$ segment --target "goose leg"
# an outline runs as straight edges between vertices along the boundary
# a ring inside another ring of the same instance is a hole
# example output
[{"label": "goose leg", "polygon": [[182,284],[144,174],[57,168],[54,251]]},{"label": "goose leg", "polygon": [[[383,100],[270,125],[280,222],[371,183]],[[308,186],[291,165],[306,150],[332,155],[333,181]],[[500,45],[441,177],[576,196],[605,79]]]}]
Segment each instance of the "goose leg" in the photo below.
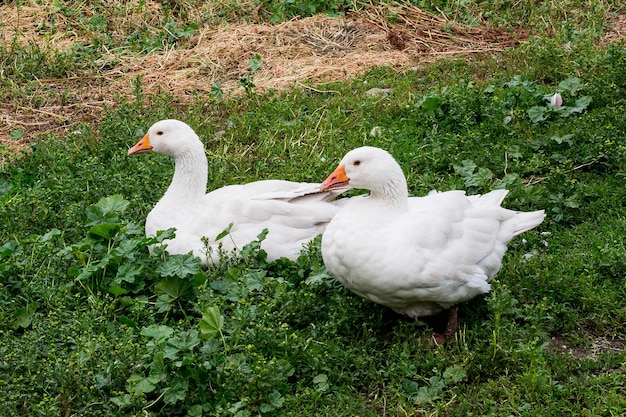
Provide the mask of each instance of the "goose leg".
[{"label": "goose leg", "polygon": [[458,306],[454,305],[449,309],[448,316],[448,320],[446,329],[443,335],[447,338],[451,337],[453,335],[457,332],[459,328],[458,323]]},{"label": "goose leg", "polygon": [[443,333],[435,333],[433,337],[434,341],[437,345],[442,345],[446,343],[458,330],[458,306],[456,305],[451,307],[448,311],[448,318],[446,328]]}]

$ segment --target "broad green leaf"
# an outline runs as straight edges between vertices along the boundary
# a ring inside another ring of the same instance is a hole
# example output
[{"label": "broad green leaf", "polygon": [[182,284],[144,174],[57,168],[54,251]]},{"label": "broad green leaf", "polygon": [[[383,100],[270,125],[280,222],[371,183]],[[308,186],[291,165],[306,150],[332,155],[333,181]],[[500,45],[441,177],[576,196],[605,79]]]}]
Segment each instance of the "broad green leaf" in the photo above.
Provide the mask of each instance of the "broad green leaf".
[{"label": "broad green leaf", "polygon": [[273,405],[266,403],[262,403],[260,407],[260,409],[261,413],[265,414],[273,411],[276,409]]},{"label": "broad green leaf", "polygon": [[197,404],[190,407],[187,412],[187,417],[202,417],[203,415],[203,409],[202,405]]},{"label": "broad green leaf", "polygon": [[516,87],[520,85],[522,81],[521,76],[522,75],[515,75],[512,79],[504,84],[505,87]]},{"label": "broad green leaf", "polygon": [[417,391],[417,395],[415,396],[415,400],[418,404],[422,404],[431,403],[438,397],[438,393],[427,386],[421,386]]},{"label": "broad green leaf", "polygon": [[465,370],[459,365],[452,365],[445,369],[444,374],[443,372],[443,377],[446,383],[450,383],[455,384],[467,380],[467,374]]},{"label": "broad green leaf", "polygon": [[154,290],[157,295],[161,295],[165,294],[175,300],[181,297],[191,286],[189,282],[176,277],[164,279],[156,284]]},{"label": "broad green leaf", "polygon": [[92,206],[88,206],[85,210],[87,220],[86,225],[89,226],[95,225],[101,223],[118,223],[118,216],[112,213],[105,215],[100,207],[93,205]]},{"label": "broad green leaf", "polygon": [[61,236],[62,232],[58,229],[54,228],[49,231],[43,235],[39,236],[39,237],[38,241],[41,243],[45,243],[52,240],[57,237]]},{"label": "broad green leaf", "polygon": [[216,236],[215,241],[219,241],[220,240],[229,234],[234,224],[232,223],[230,223],[226,229],[221,232]]},{"label": "broad green leaf", "polygon": [[104,223],[100,224],[96,224],[89,228],[88,234],[92,237],[98,236],[107,239],[112,239],[117,234],[120,229],[121,225],[116,223]]},{"label": "broad green leaf", "polygon": [[125,228],[125,234],[132,236],[140,236],[143,238],[145,235],[144,227],[143,224],[139,224],[131,221],[126,223]]},{"label": "broad green leaf", "polygon": [[570,95],[575,96],[582,88],[582,83],[580,79],[576,77],[570,77],[560,82],[557,91],[562,92],[569,92]]},{"label": "broad green leaf", "polygon": [[522,152],[521,154],[519,145],[512,145],[508,150],[507,152],[510,158],[518,159],[522,157]]},{"label": "broad green leaf", "polygon": [[445,380],[441,377],[436,375],[429,377],[429,381],[430,387],[431,389],[436,392],[440,392],[445,386]]},{"label": "broad green leaf", "polygon": [[173,404],[186,398],[189,382],[188,384],[188,380],[179,376],[173,384],[169,385],[167,390],[164,395],[164,402],[167,404]]},{"label": "broad green leaf", "polygon": [[140,241],[136,239],[126,239],[121,241],[117,247],[113,250],[113,254],[119,257],[134,258],[135,254],[137,253],[137,249],[140,243]]},{"label": "broad green leaf", "polygon": [[224,279],[233,283],[235,283],[239,281],[239,277],[241,276],[242,272],[243,271],[239,268],[233,267],[228,269],[224,275]]},{"label": "broad green leaf", "polygon": [[330,279],[334,279],[334,278],[330,273],[326,271],[323,271],[316,274],[311,275],[305,279],[305,283],[313,285],[325,282]]},{"label": "broad green leaf", "polygon": [[477,165],[471,160],[466,159],[461,162],[461,165],[454,165],[453,168],[456,174],[462,177],[463,178],[471,177],[477,167]]},{"label": "broad green leaf", "polygon": [[17,255],[21,252],[22,246],[15,240],[10,240],[2,245],[1,247],[0,245],[0,259],[13,255]]},{"label": "broad green leaf", "polygon": [[137,322],[124,315],[120,315],[118,320],[119,320],[120,323],[128,326],[133,328],[137,328],[138,326]]},{"label": "broad green leaf", "polygon": [[122,287],[118,285],[112,285],[109,287],[109,291],[114,295],[117,297],[128,293],[128,290],[127,290]]},{"label": "broad green leaf", "polygon": [[[164,358],[174,361],[178,361],[180,359],[180,355],[192,350],[200,343],[199,332],[196,330],[191,330],[189,331],[183,331],[168,339],[166,344],[163,347],[163,352]],[[181,367],[184,363],[182,362],[175,362],[173,366]]]},{"label": "broad green leaf", "polygon": [[217,81],[211,85],[211,95],[217,99],[220,100],[223,96],[223,92],[220,81]]},{"label": "broad green leaf", "polygon": [[157,272],[164,277],[175,277],[184,278],[190,275],[194,275],[200,271],[200,265],[201,267],[200,259],[191,254],[186,254],[184,255],[170,255],[166,260],[157,270]]},{"label": "broad green leaf", "polygon": [[101,389],[110,386],[112,381],[111,382],[111,377],[109,372],[105,372],[107,373],[98,373],[94,375],[94,387],[98,389]]},{"label": "broad green leaf", "polygon": [[[0,197],[2,197],[9,193],[15,186],[11,183],[2,179],[0,179]],[[0,148],[1,152],[2,148]]]},{"label": "broad green leaf", "polygon": [[142,336],[154,339],[158,341],[163,340],[171,336],[173,332],[173,329],[167,326],[163,325],[158,325],[154,324],[149,326],[142,329],[140,333]]},{"label": "broad green leaf", "polygon": [[175,238],[176,234],[175,233],[176,229],[174,228],[170,228],[166,230],[161,230],[157,231],[156,236],[154,239],[156,240],[156,243],[160,243],[164,241],[164,240],[171,239]]},{"label": "broad green leaf", "polygon": [[326,374],[317,374],[313,379],[313,383],[317,385],[316,390],[322,392],[324,392],[328,390],[329,386],[328,379],[328,375]]},{"label": "broad green leaf", "polygon": [[191,350],[195,347],[200,343],[199,333],[197,330],[193,329],[188,331],[182,331],[172,337],[168,339],[167,344],[181,351],[186,351]]},{"label": "broad green leaf", "polygon": [[419,389],[419,385],[416,381],[409,379],[404,379],[402,383],[402,386],[407,395],[416,395]]},{"label": "broad green leaf", "polygon": [[39,306],[38,302],[32,302],[25,307],[16,311],[13,315],[14,322],[13,323],[13,328],[17,329],[20,328],[25,328],[30,326],[34,317],[36,311]]},{"label": "broad green leaf", "polygon": [[87,222],[88,226],[101,223],[118,223],[118,214],[121,214],[129,204],[129,202],[125,200],[119,195],[113,195],[115,196],[104,197],[96,204],[86,208]]},{"label": "broad green leaf", "polygon": [[164,356],[164,358],[168,359],[171,361],[175,361],[179,360],[179,357],[180,349],[175,346],[169,345],[166,344],[163,348],[162,352]]},{"label": "broad green leaf", "polygon": [[204,312],[202,317],[199,322],[199,328],[201,333],[205,336],[209,338],[213,337],[222,330],[224,323],[224,319],[220,312],[219,308],[215,306],[210,307]]},{"label": "broad green leaf", "polygon": [[134,391],[139,394],[152,392],[156,387],[155,383],[156,384],[160,381],[158,379],[154,380],[150,377],[145,377],[141,375],[137,374],[133,374],[127,379],[127,384],[129,387],[128,391],[134,390]]},{"label": "broad green leaf", "polygon": [[227,293],[229,288],[233,285],[237,285],[232,282],[233,281],[229,282],[224,280],[215,280],[217,281],[213,281],[209,284],[211,288],[223,294]]},{"label": "broad green leaf", "polygon": [[99,202],[95,206],[99,207],[105,214],[110,212],[121,213],[127,208],[130,202],[124,199],[120,194],[110,196],[101,198]]},{"label": "broad green leaf", "polygon": [[261,55],[257,54],[249,61],[250,69],[250,74],[252,75],[259,71],[264,65],[264,63],[262,60]]},{"label": "broad green leaf", "polygon": [[496,189],[507,189],[520,182],[520,178],[517,174],[513,173],[514,174],[507,174],[493,187]]},{"label": "broad green leaf", "polygon": [[123,282],[134,283],[137,276],[141,275],[141,269],[134,265],[130,263],[124,263],[119,267],[115,277],[113,281],[114,283],[119,285]]},{"label": "broad green leaf", "polygon": [[247,288],[251,291],[259,291],[263,290],[266,275],[267,271],[263,270],[251,272],[247,274],[244,282]]},{"label": "broad green leaf", "polygon": [[163,351],[159,351],[154,354],[152,362],[150,364],[150,376],[159,382],[166,380],[168,376],[168,370],[164,360],[164,355]]},{"label": "broad green leaf", "polygon": [[260,243],[261,242],[265,240],[269,232],[270,231],[266,228],[265,228],[257,235],[257,239]]},{"label": "broad green leaf", "polygon": [[74,278],[78,281],[86,280],[90,278],[97,272],[101,270],[106,267],[107,263],[103,261],[104,262],[94,262],[81,269],[79,274]]},{"label": "broad green leaf", "polygon": [[580,113],[584,111],[589,105],[592,101],[592,98],[589,96],[583,96],[576,100],[574,106],[569,106],[565,109],[567,114],[576,113]]},{"label": "broad green leaf", "polygon": [[198,25],[194,23],[188,23],[184,29],[178,31],[177,34],[179,36],[186,39],[192,36],[198,28]]},{"label": "broad green leaf", "polygon": [[326,374],[319,374],[313,378],[313,382],[317,384],[328,381],[328,375]]},{"label": "broad green leaf", "polygon": [[24,129],[17,129],[13,131],[11,131],[10,136],[11,139],[14,140],[18,140],[23,137],[24,133],[25,133]]},{"label": "broad green leaf", "polygon": [[490,182],[493,177],[493,173],[489,169],[485,168],[479,168],[477,172],[473,172],[476,170],[477,166],[472,160],[463,160],[461,165],[454,165],[453,167],[456,173],[462,177],[466,186],[469,187],[475,187],[483,185],[490,183]]},{"label": "broad green leaf", "polygon": [[485,185],[490,183],[493,177],[493,172],[486,168],[479,168],[478,172],[475,174],[474,179],[476,183],[480,186]]},{"label": "broad green leaf", "polygon": [[167,312],[171,310],[173,301],[171,297],[169,295],[165,294],[160,294],[162,295],[158,296],[155,302],[155,307],[157,307],[157,312],[162,313]]},{"label": "broad green leaf", "polygon": [[545,106],[534,106],[527,110],[527,113],[530,119],[533,123],[537,123],[546,119],[547,110]]},{"label": "broad green leaf", "polygon": [[559,144],[565,143],[569,145],[573,145],[572,137],[573,139],[574,135],[572,134],[566,134],[562,136],[556,135],[554,135],[550,138],[554,141]]},{"label": "broad green leaf", "polygon": [[115,397],[111,397],[110,400],[111,402],[121,408],[125,408],[130,406],[132,404],[131,397],[129,394],[125,394],[120,396]]},{"label": "broad green leaf", "polygon": [[437,96],[425,96],[418,102],[418,106],[422,108],[426,114],[433,116],[440,107],[441,103],[441,98]]}]

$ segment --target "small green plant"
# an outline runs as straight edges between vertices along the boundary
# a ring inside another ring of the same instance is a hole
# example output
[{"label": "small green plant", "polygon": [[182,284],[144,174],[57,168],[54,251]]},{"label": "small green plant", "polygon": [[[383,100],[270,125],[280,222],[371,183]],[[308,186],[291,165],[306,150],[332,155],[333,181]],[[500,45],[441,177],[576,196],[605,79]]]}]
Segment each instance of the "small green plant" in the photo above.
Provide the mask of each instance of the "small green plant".
[{"label": "small green plant", "polygon": [[[411,379],[405,379],[403,382],[403,387],[407,395],[418,404],[431,404],[443,398],[446,394],[446,388],[467,380],[467,375],[463,367],[457,365],[453,365],[446,368],[441,376],[436,374],[425,380],[425,384],[420,384],[416,381]],[[438,369],[434,369],[434,373],[438,373]]]},{"label": "small green plant", "polygon": [[262,0],[261,3],[270,12],[270,22],[277,23],[296,17],[306,17],[320,13],[324,13],[335,16],[343,14],[354,7],[354,2],[351,0],[305,0],[301,1],[287,0]]},{"label": "small green plant", "polygon": [[24,129],[16,129],[10,133],[10,138],[13,140],[18,140],[23,137],[24,133],[25,133]]},{"label": "small green plant", "polygon": [[[551,104],[540,106],[534,106],[528,109],[527,113],[531,121],[534,123],[542,122],[548,119],[553,115],[557,115],[564,118],[576,113],[582,113],[589,106],[592,101],[591,96],[584,96],[576,98],[577,94],[582,88],[582,84],[580,79],[575,77],[571,77],[562,81],[557,88],[557,93],[567,93],[575,101],[573,105],[558,106],[558,108]],[[549,102],[554,94],[543,95],[543,99]]]},{"label": "small green plant", "polygon": [[129,293],[140,293],[153,277],[144,265],[137,264],[138,255],[136,251],[147,250],[148,246],[155,245],[174,235],[172,230],[159,234],[154,238],[144,238],[143,228],[134,223],[121,221],[120,216],[130,204],[119,195],[114,195],[109,197],[102,198],[98,203],[87,208],[86,213],[89,228],[86,237],[79,242],[63,249],[62,254],[69,256],[76,261],[70,269],[70,274],[75,276],[76,281],[84,287],[90,294],[95,295],[102,291],[109,291],[117,296]]},{"label": "small green plant", "polygon": [[248,75],[239,79],[239,85],[243,87],[246,93],[251,93],[255,88],[254,80],[254,76],[264,65],[260,55],[256,54],[249,62],[250,69]]}]

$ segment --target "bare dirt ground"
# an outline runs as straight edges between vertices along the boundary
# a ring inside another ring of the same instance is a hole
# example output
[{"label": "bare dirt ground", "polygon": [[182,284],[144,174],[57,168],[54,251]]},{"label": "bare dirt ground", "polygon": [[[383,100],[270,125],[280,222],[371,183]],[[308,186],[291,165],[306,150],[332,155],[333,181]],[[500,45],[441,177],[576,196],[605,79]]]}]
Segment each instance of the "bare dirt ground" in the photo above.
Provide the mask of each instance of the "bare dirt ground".
[{"label": "bare dirt ground", "polygon": [[[592,343],[586,348],[574,345],[567,342],[562,336],[553,336],[549,347],[558,353],[569,355],[579,360],[597,360],[600,355],[605,354],[618,354],[626,349],[626,341],[618,339],[614,339],[606,336],[600,336],[594,339]],[[620,373],[623,371],[618,367],[611,371]]]},{"label": "bare dirt ground", "polygon": [[[141,55],[127,51],[102,50],[102,62],[97,63],[107,69],[92,75],[80,75],[54,79],[38,79],[20,99],[0,103],[0,159],[27,147],[41,133],[53,133],[62,137],[78,123],[98,121],[105,107],[114,107],[121,96],[130,96],[134,90],[133,83],[140,77],[144,94],[162,90],[172,93],[183,102],[203,94],[210,94],[211,86],[218,80],[225,94],[236,94],[241,91],[238,81],[250,72],[249,60],[258,54],[264,65],[254,76],[254,84],[258,90],[291,88],[298,85],[310,88],[325,82],[346,80],[374,67],[385,66],[403,72],[443,57],[484,53],[496,53],[524,41],[529,36],[524,30],[510,31],[482,26],[461,26],[442,14],[434,15],[405,4],[402,9],[372,8],[340,18],[317,16],[277,24],[241,23],[199,28],[183,47]],[[43,50],[63,51],[85,40],[65,29],[63,20],[59,19],[53,35],[41,36],[39,30],[42,20],[50,10],[3,3],[0,7],[0,15],[6,16],[6,24],[0,27],[0,41],[9,49],[13,45],[38,44]],[[618,16],[606,36],[607,43],[626,37],[626,17]],[[11,139],[9,134],[19,129],[25,130],[20,139]],[[396,23],[390,24],[387,18],[390,12],[397,14]],[[24,86],[15,85],[23,91]]]}]

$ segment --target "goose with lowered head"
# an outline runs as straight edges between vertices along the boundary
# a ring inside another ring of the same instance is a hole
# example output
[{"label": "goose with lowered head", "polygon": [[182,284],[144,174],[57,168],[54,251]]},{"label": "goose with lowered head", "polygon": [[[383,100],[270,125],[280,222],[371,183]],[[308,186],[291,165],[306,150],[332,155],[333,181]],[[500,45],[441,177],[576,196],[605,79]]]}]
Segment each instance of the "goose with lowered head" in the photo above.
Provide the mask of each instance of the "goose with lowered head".
[{"label": "goose with lowered head", "polygon": [[[279,180],[267,180],[223,187],[207,193],[208,164],[203,144],[192,128],[182,121],[174,120],[163,120],[153,124],[143,138],[128,151],[129,156],[153,151],[174,158],[175,165],[173,178],[166,192],[147,216],[145,226],[146,236],[155,236],[157,231],[176,228],[175,238],[166,241],[168,254],[179,254],[192,252],[206,263],[218,261],[218,244],[227,252],[254,241],[265,228],[269,232],[260,245],[270,261],[283,257],[296,260],[306,243],[321,233],[338,210],[338,203],[332,201],[341,191],[320,191],[320,184],[294,182]],[[218,241],[214,240],[231,225],[229,233]],[[208,238],[211,250],[207,251],[202,237]]]},{"label": "goose with lowered head", "polygon": [[351,198],[331,221],[322,237],[322,253],[324,262],[329,270],[341,283],[360,296],[413,318],[433,315],[449,309],[447,329],[437,340],[443,342],[458,329],[457,304],[471,299],[490,290],[490,281],[500,269],[507,245],[514,237],[539,225],[545,217],[544,211],[520,212],[502,208],[501,204],[508,190],[495,190],[483,195],[467,196],[464,191],[433,192],[423,197],[409,197],[406,180],[400,166],[388,152],[375,147],[361,147],[347,153],[335,171],[323,182],[321,190],[326,191],[345,187],[369,190],[369,196]]}]

